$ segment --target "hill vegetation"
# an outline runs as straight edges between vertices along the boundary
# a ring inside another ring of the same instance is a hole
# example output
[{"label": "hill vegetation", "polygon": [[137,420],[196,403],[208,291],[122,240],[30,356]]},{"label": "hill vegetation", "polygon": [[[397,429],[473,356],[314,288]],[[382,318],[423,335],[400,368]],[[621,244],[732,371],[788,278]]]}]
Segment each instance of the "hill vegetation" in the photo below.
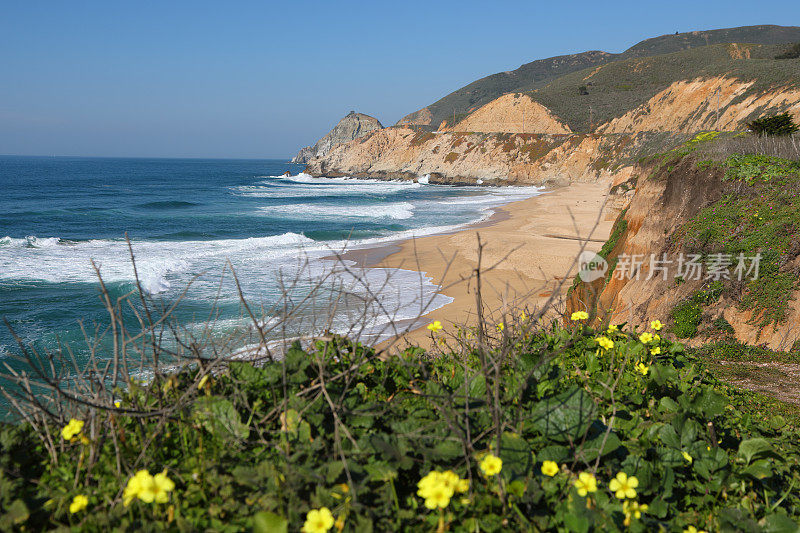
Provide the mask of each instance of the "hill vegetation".
[{"label": "hill vegetation", "polygon": [[[454,113],[463,115],[508,92],[523,92],[541,88],[565,75],[617,61],[661,55],[715,44],[746,43],[768,45],[783,45],[800,41],[800,27],[789,27],[761,25],[706,31],[700,31],[667,35],[645,40],[618,54],[596,51],[590,51],[538,60],[526,64],[513,71],[503,72],[487,76],[453,92],[434,103],[402,119],[398,124],[427,124],[435,128],[445,120],[450,125]],[[577,92],[580,82],[572,88]]]}]

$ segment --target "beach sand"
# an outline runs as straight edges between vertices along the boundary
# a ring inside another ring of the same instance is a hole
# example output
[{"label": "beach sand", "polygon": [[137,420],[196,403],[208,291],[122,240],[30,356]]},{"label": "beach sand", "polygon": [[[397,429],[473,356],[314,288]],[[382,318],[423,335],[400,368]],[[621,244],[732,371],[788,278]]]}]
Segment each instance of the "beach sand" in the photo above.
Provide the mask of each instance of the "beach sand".
[{"label": "beach sand", "polygon": [[380,347],[392,351],[414,344],[426,347],[431,345],[431,335],[425,326],[436,320],[441,321],[446,331],[454,325],[470,325],[476,322],[476,279],[474,275],[478,264],[478,237],[483,244],[481,263],[481,277],[482,297],[492,322],[501,322],[503,313],[515,309],[527,308],[531,311],[545,303],[553,295],[565,295],[576,271],[575,260],[582,249],[598,251],[609,235],[618,211],[605,204],[609,184],[605,182],[592,183],[576,183],[549,191],[535,197],[504,206],[487,221],[454,233],[416,238],[378,249],[357,251],[348,258],[368,267],[399,268],[423,272],[442,287],[440,292],[454,299],[452,303],[431,312],[413,324],[413,329],[398,338],[381,343]]}]

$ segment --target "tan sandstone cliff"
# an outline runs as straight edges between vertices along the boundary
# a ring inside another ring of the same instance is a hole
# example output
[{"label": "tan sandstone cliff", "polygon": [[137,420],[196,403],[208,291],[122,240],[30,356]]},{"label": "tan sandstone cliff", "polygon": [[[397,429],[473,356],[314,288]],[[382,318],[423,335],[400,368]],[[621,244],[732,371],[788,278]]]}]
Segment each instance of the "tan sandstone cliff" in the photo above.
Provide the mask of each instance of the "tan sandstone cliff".
[{"label": "tan sandstone cliff", "polygon": [[[396,179],[411,179],[430,174],[433,181],[474,183],[478,180],[495,183],[563,184],[572,181],[593,181],[603,176],[613,175],[613,183],[625,181],[632,171],[631,163],[639,156],[669,148],[690,133],[715,129],[743,132],[748,121],[760,115],[789,111],[800,118],[800,90],[783,87],[754,90],[754,82],[716,76],[675,82],[641,105],[597,127],[594,135],[571,133],[569,127],[547,108],[526,95],[518,93],[504,95],[476,110],[454,126],[435,132],[408,126],[397,126],[377,130],[355,140],[334,146],[323,156],[309,159],[306,171],[314,175],[382,177]],[[523,129],[523,110],[525,118],[525,135]]]}]

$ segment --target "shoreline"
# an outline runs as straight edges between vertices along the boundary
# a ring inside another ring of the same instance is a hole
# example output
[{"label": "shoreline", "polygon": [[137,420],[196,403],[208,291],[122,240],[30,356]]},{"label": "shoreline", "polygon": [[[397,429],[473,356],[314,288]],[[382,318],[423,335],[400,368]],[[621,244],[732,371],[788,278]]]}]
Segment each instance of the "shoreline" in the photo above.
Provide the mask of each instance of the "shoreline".
[{"label": "shoreline", "polygon": [[[437,293],[451,298],[452,302],[422,314],[419,318],[403,322],[403,333],[378,343],[377,347],[391,352],[401,350],[410,344],[431,348],[432,338],[425,326],[436,320],[443,322],[445,334],[453,331],[453,324],[470,324],[475,321],[476,293],[473,273],[478,264],[478,235],[483,243],[481,270],[482,294],[487,321],[502,322],[504,314],[516,309],[525,309],[529,312],[547,302],[555,292],[555,298],[565,295],[575,270],[573,262],[582,249],[597,252],[608,238],[618,211],[605,203],[610,189],[607,179],[593,183],[575,183],[549,190],[530,198],[513,202],[494,209],[494,213],[486,219],[449,232],[388,242],[380,245],[346,251],[337,258],[354,262],[358,268],[379,268],[412,270],[430,278],[440,287]],[[336,255],[324,259],[337,259]]]}]

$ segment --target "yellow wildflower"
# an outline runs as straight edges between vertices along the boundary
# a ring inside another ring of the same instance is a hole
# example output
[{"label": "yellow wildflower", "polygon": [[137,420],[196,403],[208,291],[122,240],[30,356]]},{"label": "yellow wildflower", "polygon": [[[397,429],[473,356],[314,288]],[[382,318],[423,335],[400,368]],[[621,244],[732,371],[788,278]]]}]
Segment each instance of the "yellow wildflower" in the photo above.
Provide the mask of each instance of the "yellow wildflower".
[{"label": "yellow wildflower", "polygon": [[126,507],[135,499],[138,498],[144,486],[148,486],[151,482],[152,477],[147,470],[140,470],[129,480],[123,492],[123,502]]},{"label": "yellow wildflower", "polygon": [[623,504],[623,510],[625,517],[624,525],[629,526],[631,521],[631,517],[638,519],[640,519],[642,513],[647,511],[649,505],[645,504],[640,504],[635,501],[624,501]]},{"label": "yellow wildflower", "polygon": [[121,401],[117,400],[118,401],[114,401],[114,407],[116,408],[120,408],[121,406]]},{"label": "yellow wildflower", "polygon": [[653,341],[654,338],[652,334],[648,332],[644,332],[646,333],[642,333],[639,337],[639,339],[643,344],[647,344]]},{"label": "yellow wildflower", "polygon": [[482,472],[487,476],[492,476],[498,474],[502,469],[502,460],[498,457],[491,454],[487,454],[484,458],[479,465]]},{"label": "yellow wildflower", "polygon": [[331,512],[326,506],[319,509],[313,509],[307,513],[306,520],[301,530],[304,533],[326,533],[334,526],[335,521]]},{"label": "yellow wildflower", "polygon": [[658,342],[662,339],[661,338],[659,334],[654,334],[653,337],[653,341]]},{"label": "yellow wildflower", "polygon": [[468,491],[470,486],[470,481],[467,479],[460,479],[457,486],[456,487],[456,491],[460,493],[464,493]]},{"label": "yellow wildflower", "polygon": [[636,497],[636,489],[638,486],[638,479],[633,476],[628,477],[627,473],[619,472],[614,479],[612,479],[609,485],[610,490],[615,493],[615,496],[619,499],[624,499],[626,498],[631,499]]},{"label": "yellow wildflower", "polygon": [[502,332],[504,329],[504,323],[501,322],[497,324],[496,328],[498,332]]},{"label": "yellow wildflower", "polygon": [[70,441],[81,433],[84,425],[84,421],[72,418],[68,423],[62,430],[61,434],[62,434],[63,439]]},{"label": "yellow wildflower", "polygon": [[427,491],[427,495],[425,498],[425,506],[429,509],[444,508],[448,506],[453,493],[450,489],[443,484],[439,484],[432,487]]},{"label": "yellow wildflower", "polygon": [[618,327],[619,326],[611,324],[613,325],[609,325],[607,329],[607,333],[614,333],[618,331]]},{"label": "yellow wildflower", "polygon": [[682,455],[685,460],[690,464],[694,463],[693,462],[693,459],[691,455],[685,451],[682,451]]},{"label": "yellow wildflower", "polygon": [[607,337],[603,336],[599,337],[594,340],[605,350],[609,350],[613,348],[614,344],[612,340]]},{"label": "yellow wildflower", "polygon": [[571,314],[571,320],[574,321],[585,320],[589,318],[588,312],[584,311],[576,311]]},{"label": "yellow wildflower", "polygon": [[655,320],[650,323],[651,330],[652,329],[658,331],[662,329],[663,325],[659,320]]},{"label": "yellow wildflower", "polygon": [[520,315],[520,321],[523,322],[527,319],[527,315],[526,315],[525,311],[522,311]]},{"label": "yellow wildflower", "polygon": [[559,469],[557,462],[547,460],[543,462],[541,469],[542,474],[552,477],[558,473]]},{"label": "yellow wildflower", "polygon": [[434,333],[435,333],[442,330],[444,328],[439,320],[433,322],[427,326],[427,329]]},{"label": "yellow wildflower", "polygon": [[597,492],[597,480],[593,474],[585,472],[581,472],[578,477],[573,483],[576,488],[579,495],[581,496],[585,496],[589,493]]},{"label": "yellow wildflower", "polygon": [[344,519],[341,516],[337,518],[335,522],[335,526],[338,531],[342,531],[344,528],[345,523]]},{"label": "yellow wildflower", "polygon": [[643,375],[647,374],[649,370],[649,366],[639,361],[636,365],[636,370]]},{"label": "yellow wildflower", "polygon": [[76,495],[70,505],[69,508],[70,513],[74,514],[79,512],[87,507],[88,503],[88,497],[84,495]]},{"label": "yellow wildflower", "polygon": [[702,530],[698,530],[695,526],[691,525],[684,529],[684,533],[707,533],[706,531]]},{"label": "yellow wildflower", "polygon": [[650,352],[653,355],[660,355],[661,353],[661,348],[659,347],[655,347],[651,349]]}]

